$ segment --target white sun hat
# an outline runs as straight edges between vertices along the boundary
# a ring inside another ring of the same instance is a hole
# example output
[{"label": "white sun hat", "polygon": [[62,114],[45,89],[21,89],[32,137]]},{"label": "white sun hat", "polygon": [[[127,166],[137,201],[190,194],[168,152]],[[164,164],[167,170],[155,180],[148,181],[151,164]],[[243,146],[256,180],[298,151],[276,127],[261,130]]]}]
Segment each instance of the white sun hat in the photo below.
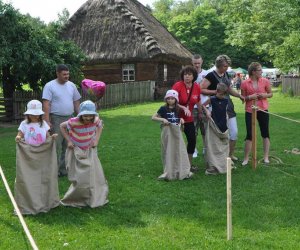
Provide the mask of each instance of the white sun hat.
[{"label": "white sun hat", "polygon": [[45,113],[42,110],[42,103],[40,101],[36,100],[31,100],[27,105],[27,109],[25,113],[23,114],[28,115],[42,115]]},{"label": "white sun hat", "polygon": [[175,90],[168,90],[166,93],[165,97],[164,98],[165,101],[168,97],[174,97],[177,101],[178,103],[179,101],[178,96],[178,92]]},{"label": "white sun hat", "polygon": [[79,113],[78,113],[77,117],[79,117],[83,115],[94,115],[98,116],[98,113],[96,111],[96,107],[94,103],[92,101],[88,100],[83,102],[80,105],[79,109]]}]

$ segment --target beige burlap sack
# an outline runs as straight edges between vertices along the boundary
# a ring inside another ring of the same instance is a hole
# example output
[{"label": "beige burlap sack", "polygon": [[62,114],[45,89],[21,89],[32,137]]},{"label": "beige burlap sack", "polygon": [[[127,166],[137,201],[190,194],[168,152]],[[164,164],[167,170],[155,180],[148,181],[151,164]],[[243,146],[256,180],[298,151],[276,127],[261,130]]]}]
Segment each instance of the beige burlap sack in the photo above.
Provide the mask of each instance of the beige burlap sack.
[{"label": "beige burlap sack", "polygon": [[179,125],[170,124],[166,126],[162,126],[161,137],[161,146],[162,160],[164,168],[164,173],[157,178],[162,179],[171,180],[178,179],[180,180],[191,177],[190,169],[190,165],[187,152],[186,146],[183,139],[181,130]]},{"label": "beige burlap sack", "polygon": [[42,212],[47,212],[51,209],[59,205],[58,177],[57,175],[58,169],[56,151],[56,142],[50,137],[44,143],[39,146],[34,146],[27,144],[23,141],[16,144],[16,177],[14,190],[15,192],[15,199],[22,214],[36,214]]},{"label": "beige burlap sack", "polygon": [[104,174],[100,161],[97,154],[97,148],[92,148],[87,150],[83,150],[78,147],[73,148],[75,149],[66,149],[66,165],[68,172],[68,180],[72,183],[68,190],[61,201],[62,205],[69,206],[78,207],[89,206],[93,208],[96,207],[105,205],[108,201],[107,197],[108,195],[108,185],[106,180]]},{"label": "beige burlap sack", "polygon": [[223,133],[221,132],[215,123],[212,119],[209,119],[207,125],[205,132],[205,139],[206,151],[205,158],[207,166],[207,170],[212,172],[216,169],[218,173],[226,173],[227,171],[226,160],[229,154],[229,143],[228,130],[227,130]]}]

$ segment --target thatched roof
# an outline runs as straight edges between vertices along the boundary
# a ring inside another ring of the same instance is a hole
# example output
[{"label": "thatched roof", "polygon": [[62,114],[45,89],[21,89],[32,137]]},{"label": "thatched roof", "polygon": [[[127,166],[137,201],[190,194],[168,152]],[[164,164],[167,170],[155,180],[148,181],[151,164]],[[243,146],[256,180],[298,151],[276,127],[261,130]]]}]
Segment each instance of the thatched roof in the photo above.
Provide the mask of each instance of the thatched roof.
[{"label": "thatched roof", "polygon": [[136,0],[89,0],[83,4],[69,20],[62,32],[63,38],[72,40],[79,45],[89,58],[89,63],[123,62],[132,60],[146,60],[157,57],[164,58],[171,58],[182,61],[186,63],[190,61],[192,54],[172,35],[152,15],[149,10]]}]

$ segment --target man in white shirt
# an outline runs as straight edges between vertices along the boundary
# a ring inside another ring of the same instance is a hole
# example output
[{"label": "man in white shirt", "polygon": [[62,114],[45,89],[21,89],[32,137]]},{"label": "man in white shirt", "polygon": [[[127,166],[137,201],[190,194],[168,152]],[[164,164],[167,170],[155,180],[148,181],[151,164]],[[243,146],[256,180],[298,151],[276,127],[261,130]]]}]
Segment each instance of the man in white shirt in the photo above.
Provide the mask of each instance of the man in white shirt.
[{"label": "man in white shirt", "polygon": [[69,68],[63,64],[59,64],[56,68],[56,72],[57,78],[49,82],[44,86],[42,98],[43,102],[44,120],[47,122],[51,129],[52,133],[57,133],[56,144],[57,150],[58,164],[59,168],[58,173],[59,176],[64,176],[68,174],[65,167],[65,153],[67,144],[64,138],[61,133],[60,128],[60,124],[65,121],[66,121],[72,117],[74,112],[79,113],[80,98],[81,98],[76,86],[73,82],[69,81]]},{"label": "man in white shirt", "polygon": [[[196,83],[200,84],[208,72],[207,70],[202,69],[203,60],[201,56],[202,55],[196,54],[192,56],[192,63],[198,74],[198,79],[197,77]],[[203,119],[199,119],[199,118],[197,106],[196,104],[193,111],[194,120],[196,131],[196,137],[198,134],[199,127],[200,129],[202,137],[203,145],[203,155],[205,152],[205,146],[204,148],[205,142],[205,131],[204,126]],[[208,98],[208,96],[201,94],[201,103],[203,104]],[[198,152],[196,147],[193,157],[195,158],[198,156]]]}]

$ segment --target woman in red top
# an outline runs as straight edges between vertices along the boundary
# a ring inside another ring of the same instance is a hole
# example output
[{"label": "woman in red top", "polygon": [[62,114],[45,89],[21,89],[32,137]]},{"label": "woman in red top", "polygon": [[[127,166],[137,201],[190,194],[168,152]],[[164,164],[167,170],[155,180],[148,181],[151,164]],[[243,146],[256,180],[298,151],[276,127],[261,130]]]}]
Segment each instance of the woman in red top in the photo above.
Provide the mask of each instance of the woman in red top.
[{"label": "woman in red top", "polygon": [[264,112],[263,111],[268,112],[268,103],[267,98],[271,98],[273,96],[270,83],[268,79],[262,77],[262,68],[260,64],[256,62],[252,62],[248,68],[249,79],[243,81],[241,85],[241,92],[245,99],[245,111],[246,109],[245,118],[247,131],[247,135],[245,141],[245,145],[244,160],[242,164],[244,166],[248,165],[250,151],[252,146],[252,130],[251,126],[252,106],[252,100],[257,100],[256,105],[261,111],[257,111],[257,119],[259,124],[261,135],[263,139],[264,159],[264,163],[269,164],[269,150],[270,146],[269,125],[269,114]]},{"label": "woman in red top", "polygon": [[[200,99],[201,90],[199,84],[196,84],[195,82],[198,76],[197,72],[194,67],[190,66],[186,66],[181,70],[180,75],[181,81],[175,83],[172,88],[178,92],[179,104],[184,107],[186,107],[186,109],[182,109],[179,117],[184,119],[184,132],[186,136],[187,140],[187,150],[191,167],[191,171],[194,172],[198,170],[197,167],[192,166],[192,156],[194,152],[196,144],[196,139],[195,128],[192,114],[187,115],[186,113],[192,113],[194,105],[198,104],[199,114],[201,114],[201,110]],[[186,110],[187,109],[191,112],[186,112]]]}]

